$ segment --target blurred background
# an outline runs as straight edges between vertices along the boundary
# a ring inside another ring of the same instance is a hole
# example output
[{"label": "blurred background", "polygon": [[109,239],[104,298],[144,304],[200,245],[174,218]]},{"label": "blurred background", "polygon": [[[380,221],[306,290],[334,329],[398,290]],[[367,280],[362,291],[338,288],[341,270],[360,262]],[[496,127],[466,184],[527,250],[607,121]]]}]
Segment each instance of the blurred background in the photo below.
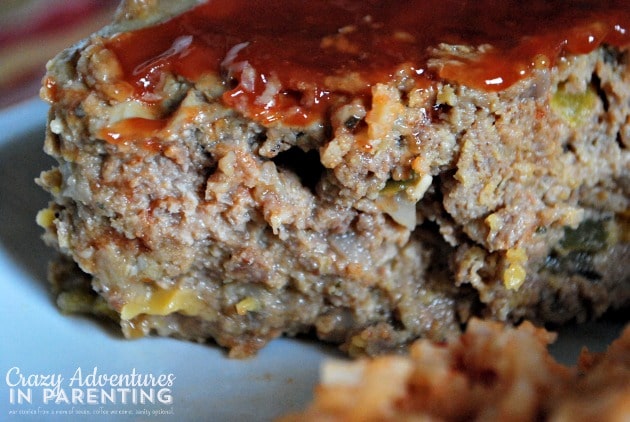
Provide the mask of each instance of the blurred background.
[{"label": "blurred background", "polygon": [[38,95],[40,83],[45,71],[45,63],[60,51],[105,25],[111,20],[119,0],[0,0],[0,109],[20,102]]}]

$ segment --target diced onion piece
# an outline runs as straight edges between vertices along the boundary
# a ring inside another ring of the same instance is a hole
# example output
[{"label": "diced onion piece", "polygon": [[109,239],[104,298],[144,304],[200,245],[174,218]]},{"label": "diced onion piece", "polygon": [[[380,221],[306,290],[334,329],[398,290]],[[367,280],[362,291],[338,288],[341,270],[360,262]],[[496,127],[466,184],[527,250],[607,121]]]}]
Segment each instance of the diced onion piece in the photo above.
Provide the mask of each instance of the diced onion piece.
[{"label": "diced onion piece", "polygon": [[409,199],[407,195],[403,192],[400,192],[394,195],[382,195],[377,198],[376,203],[379,208],[382,211],[386,213],[397,223],[411,230],[416,226],[416,202]]},{"label": "diced onion piece", "polygon": [[248,296],[237,303],[235,306],[237,314],[241,315],[241,316],[245,315],[249,312],[254,312],[260,309],[260,304],[258,300],[254,297]]}]

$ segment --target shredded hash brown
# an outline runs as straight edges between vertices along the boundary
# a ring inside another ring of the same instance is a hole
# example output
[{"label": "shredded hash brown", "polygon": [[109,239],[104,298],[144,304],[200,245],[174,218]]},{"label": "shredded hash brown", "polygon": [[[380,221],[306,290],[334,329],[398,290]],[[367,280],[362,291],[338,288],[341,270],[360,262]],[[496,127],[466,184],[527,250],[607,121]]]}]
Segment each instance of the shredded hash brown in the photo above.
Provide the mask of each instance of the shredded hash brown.
[{"label": "shredded hash brown", "polygon": [[352,362],[329,362],[322,369],[322,383],[316,387],[314,402],[302,413],[289,416],[282,422],[298,421],[515,421],[630,421],[630,324],[623,332],[620,338],[611,344],[605,353],[593,353],[583,349],[576,366],[570,367],[558,363],[546,348],[556,338],[555,334],[525,322],[516,328],[498,323],[474,319],[459,340],[447,344],[421,340],[412,345],[409,356],[384,356]]}]

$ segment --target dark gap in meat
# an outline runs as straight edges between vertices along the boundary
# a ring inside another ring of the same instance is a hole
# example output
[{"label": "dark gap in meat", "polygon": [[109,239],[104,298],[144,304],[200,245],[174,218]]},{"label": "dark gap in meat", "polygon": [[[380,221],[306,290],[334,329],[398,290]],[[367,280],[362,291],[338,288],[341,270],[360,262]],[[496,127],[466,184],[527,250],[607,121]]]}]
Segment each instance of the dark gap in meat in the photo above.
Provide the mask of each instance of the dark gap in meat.
[{"label": "dark gap in meat", "polygon": [[[266,131],[262,131],[253,134],[248,137],[248,144],[253,150],[255,146],[257,148],[261,145],[267,140],[267,135]],[[270,152],[274,157],[283,148],[283,144],[276,143],[271,150]]]},{"label": "dark gap in meat", "polygon": [[403,322],[400,313],[400,311],[397,307],[391,314],[390,316],[392,329],[396,331],[403,331],[407,328]]},{"label": "dark gap in meat", "polygon": [[207,152],[204,152],[204,154],[207,158],[205,165],[203,165],[201,169],[201,173],[203,174],[203,178],[206,179],[213,174],[214,174],[217,169],[218,165],[217,161],[216,160],[213,155]]},{"label": "dark gap in meat", "polygon": [[354,116],[350,116],[344,123],[344,126],[349,130],[353,131],[358,128],[360,123],[364,121],[360,117],[356,116],[352,115]]},{"label": "dark gap in meat", "polygon": [[620,132],[617,132],[616,137],[616,141],[620,149],[626,149],[625,143],[624,145],[621,135],[621,133]]},{"label": "dark gap in meat", "polygon": [[437,104],[433,106],[429,115],[431,119],[431,121],[437,121],[445,119],[445,116],[449,114],[449,113],[452,108],[453,107],[447,104]]},{"label": "dark gap in meat", "polygon": [[592,77],[591,83],[595,88],[597,94],[601,100],[602,102],[603,108],[605,112],[608,112],[610,104],[605,91],[602,88],[601,84],[601,80],[598,75],[594,73]]},{"label": "dark gap in meat", "polygon": [[313,194],[317,185],[325,169],[321,163],[318,152],[315,150],[304,151],[296,146],[280,153],[275,157],[272,160],[278,167],[295,173],[299,178],[303,186],[307,187]]},{"label": "dark gap in meat", "polygon": [[222,67],[220,73],[220,75],[222,79],[227,90],[231,90],[236,88],[239,84],[239,80],[226,68]]},{"label": "dark gap in meat", "polygon": [[452,180],[454,177],[457,171],[456,169],[445,169],[440,173],[440,177],[434,178],[432,188],[433,192],[431,196],[434,200],[442,204],[444,197],[444,185],[447,180]]},{"label": "dark gap in meat", "polygon": [[577,154],[577,151],[575,147],[571,142],[566,142],[568,143],[563,144],[563,152],[568,153],[575,155]]},{"label": "dark gap in meat", "polygon": [[449,169],[443,171],[438,177],[434,178],[433,186],[434,188],[434,192],[431,196],[434,200],[438,202],[445,213],[449,213],[444,208],[444,200],[447,195],[450,188],[454,182],[454,177],[457,171],[456,169]]},{"label": "dark gap in meat", "polygon": [[49,133],[48,137],[50,141],[51,150],[57,152],[61,151],[61,147],[62,141],[60,135],[55,134],[51,131],[49,131]]},{"label": "dark gap in meat", "polygon": [[453,252],[451,246],[447,244],[440,232],[440,227],[438,223],[430,220],[426,220],[414,230],[414,236],[420,240],[424,245],[429,245],[428,249],[432,251],[431,256],[426,271],[430,278],[440,279],[440,274],[448,279],[452,279],[449,261]]},{"label": "dark gap in meat", "polygon": [[206,183],[209,177],[214,174],[217,168],[217,163],[213,156],[207,152],[202,153],[207,157],[206,164],[199,169],[199,180],[202,182],[198,184],[197,189],[197,193],[199,198],[205,198],[206,192]]}]

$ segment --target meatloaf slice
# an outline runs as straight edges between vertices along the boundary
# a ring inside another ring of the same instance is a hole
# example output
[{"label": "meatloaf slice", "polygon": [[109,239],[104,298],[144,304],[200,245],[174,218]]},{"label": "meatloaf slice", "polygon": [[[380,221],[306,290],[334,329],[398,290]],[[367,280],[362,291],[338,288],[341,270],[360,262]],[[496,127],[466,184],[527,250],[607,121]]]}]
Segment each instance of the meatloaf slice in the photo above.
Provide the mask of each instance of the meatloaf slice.
[{"label": "meatloaf slice", "polygon": [[120,7],[114,23],[50,60],[41,95],[51,105],[44,151],[57,159],[58,166],[42,173],[37,182],[53,195],[51,205],[37,216],[48,243],[59,249],[62,260],[51,267],[51,278],[62,309],[87,310],[114,317],[128,338],[154,333],[202,341],[213,339],[236,357],[252,355],[277,335],[313,332],[322,340],[338,343],[352,356],[401,349],[420,336],[443,341],[455,337],[471,316],[509,322],[561,323],[587,320],[630,305],[630,13],[624,1],[577,1],[569,7],[543,1],[411,1],[404,3],[345,1],[306,2],[215,0],[206,3],[127,0]]}]

